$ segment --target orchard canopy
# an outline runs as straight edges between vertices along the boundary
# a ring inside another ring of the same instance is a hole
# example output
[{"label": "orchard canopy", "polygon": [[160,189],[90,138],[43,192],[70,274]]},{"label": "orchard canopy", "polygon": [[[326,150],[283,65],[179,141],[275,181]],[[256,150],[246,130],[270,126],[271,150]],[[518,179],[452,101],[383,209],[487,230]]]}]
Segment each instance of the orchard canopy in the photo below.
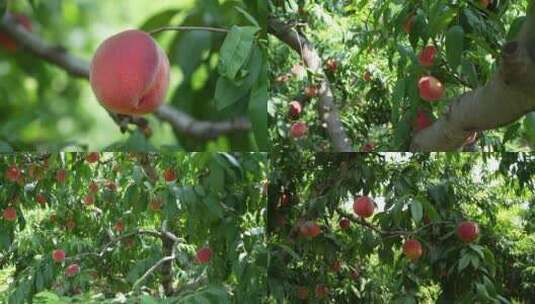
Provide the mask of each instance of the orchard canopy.
[{"label": "orchard canopy", "polygon": [[534,224],[535,156],[528,154],[490,154],[468,153],[461,154],[335,153],[306,153],[279,153],[272,157],[268,202],[268,240],[271,254],[268,277],[269,294],[281,303],[532,303],[535,298],[534,288],[535,228]]},{"label": "orchard canopy", "polygon": [[274,0],[275,8],[269,21],[272,93],[268,109],[271,137],[276,150],[291,149],[322,151],[453,151],[457,150],[510,151],[531,151],[535,146],[535,3],[531,0],[515,1],[504,0],[420,1],[415,0],[393,1]]},{"label": "orchard canopy", "polygon": [[76,151],[154,151],[158,149],[170,149],[184,151],[264,151],[268,150],[266,104],[268,99],[267,57],[266,46],[268,3],[264,1],[177,0],[173,1],[135,0],[101,1],[66,0],[0,0],[0,151],[57,151],[61,150]]},{"label": "orchard canopy", "polygon": [[265,181],[267,175],[265,154],[206,153],[144,154],[108,153],[16,154],[0,156],[0,211],[0,303],[7,303],[143,303],[157,303],[155,299],[164,297],[172,303],[258,303],[265,293],[268,254],[264,239]]}]

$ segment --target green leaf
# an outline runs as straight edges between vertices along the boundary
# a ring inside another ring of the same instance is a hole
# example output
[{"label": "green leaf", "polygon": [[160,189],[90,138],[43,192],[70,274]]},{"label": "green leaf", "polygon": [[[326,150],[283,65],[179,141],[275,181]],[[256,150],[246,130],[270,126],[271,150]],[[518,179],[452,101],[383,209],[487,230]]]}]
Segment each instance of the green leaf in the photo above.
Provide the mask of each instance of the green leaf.
[{"label": "green leaf", "polygon": [[236,78],[238,72],[246,63],[251,53],[255,38],[255,34],[260,30],[256,27],[243,27],[233,26],[227,36],[221,48],[221,55],[218,67],[220,75],[224,76],[231,80]]},{"label": "green leaf", "polygon": [[468,254],[466,254],[462,256],[462,257],[459,261],[458,267],[457,269],[459,273],[463,270],[469,265],[470,261],[470,255]]},{"label": "green leaf", "polygon": [[13,148],[6,142],[2,141],[0,141],[0,153],[9,153],[13,152]]},{"label": "green leaf", "polygon": [[168,25],[173,17],[177,15],[180,11],[179,9],[168,9],[170,10],[165,10],[154,15],[149,18],[140,26],[140,30],[147,31],[151,31],[164,26]]},{"label": "green leaf", "polygon": [[267,104],[269,97],[268,78],[266,69],[264,65],[261,77],[253,89],[249,103],[248,116],[251,122],[258,150],[263,151],[268,151],[270,144],[270,140],[268,134]]},{"label": "green leaf", "polygon": [[410,209],[413,220],[417,223],[418,223],[422,220],[423,214],[423,209],[421,203],[417,201],[412,201]]},{"label": "green leaf", "polygon": [[463,46],[464,38],[464,29],[460,26],[456,25],[456,26],[451,27],[446,35],[446,56],[448,63],[454,70],[460,65],[463,51],[464,51],[464,44]]}]

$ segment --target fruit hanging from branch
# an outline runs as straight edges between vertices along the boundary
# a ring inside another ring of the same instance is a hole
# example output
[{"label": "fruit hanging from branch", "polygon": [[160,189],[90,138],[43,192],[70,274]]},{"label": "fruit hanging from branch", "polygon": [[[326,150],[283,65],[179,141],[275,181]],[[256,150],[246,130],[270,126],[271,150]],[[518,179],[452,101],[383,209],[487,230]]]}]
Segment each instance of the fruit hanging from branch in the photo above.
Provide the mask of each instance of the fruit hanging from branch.
[{"label": "fruit hanging from branch", "polygon": [[165,53],[149,35],[139,30],[127,30],[105,40],[98,48],[91,62],[90,71],[90,83],[95,94],[102,106],[112,112],[128,115],[143,115],[154,111],[163,103],[169,84],[169,62]]},{"label": "fruit hanging from branch", "polygon": [[3,218],[7,221],[15,221],[17,217],[17,214],[15,208],[12,207],[8,207],[3,210]]},{"label": "fruit hanging from branch", "polygon": [[354,213],[361,217],[362,218],[367,218],[372,216],[374,212],[375,208],[375,203],[372,199],[367,196],[360,196],[360,197],[354,199],[353,207]]},{"label": "fruit hanging from branch", "polygon": [[438,100],[442,98],[444,91],[444,87],[440,81],[436,78],[432,76],[425,76],[420,78],[418,82],[418,86],[420,97],[424,100],[430,102]]},{"label": "fruit hanging from branch", "polygon": [[66,256],[65,251],[61,249],[55,249],[57,250],[53,250],[52,255],[53,260],[58,263],[60,263],[64,261]]},{"label": "fruit hanging from branch", "polygon": [[460,240],[466,243],[468,243],[472,242],[478,238],[479,236],[480,230],[478,224],[474,222],[470,221],[464,221],[460,223],[459,223],[457,227],[457,234]]},{"label": "fruit hanging from branch", "polygon": [[308,131],[308,126],[303,122],[295,122],[290,128],[290,137],[295,138],[293,139],[298,139],[304,136],[305,136]]},{"label": "fruit hanging from branch", "polygon": [[421,244],[418,240],[414,239],[407,239],[403,245],[403,252],[408,259],[414,262],[415,261],[421,257],[423,253],[423,249]]},{"label": "fruit hanging from branch", "polygon": [[199,249],[196,254],[196,262],[200,264],[204,264],[209,263],[213,255],[213,252],[211,248],[209,247],[204,247],[200,249]]},{"label": "fruit hanging from branch", "polygon": [[418,57],[419,63],[424,67],[429,68],[433,66],[435,56],[437,51],[435,47],[436,46],[430,45],[422,49]]}]

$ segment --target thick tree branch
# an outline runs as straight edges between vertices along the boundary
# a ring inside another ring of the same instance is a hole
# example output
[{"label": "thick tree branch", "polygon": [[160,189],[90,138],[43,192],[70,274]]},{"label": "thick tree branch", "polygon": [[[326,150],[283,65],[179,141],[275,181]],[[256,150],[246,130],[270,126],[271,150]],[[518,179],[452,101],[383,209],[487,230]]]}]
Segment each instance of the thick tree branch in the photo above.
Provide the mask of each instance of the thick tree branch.
[{"label": "thick tree branch", "polygon": [[334,102],[334,98],[330,86],[329,82],[322,69],[322,64],[321,59],[311,43],[305,36],[299,33],[290,26],[272,18],[269,21],[269,32],[298,53],[300,54],[307,67],[313,72],[323,76],[319,85],[319,112],[321,119],[326,125],[328,133],[335,150],[338,152],[353,152],[352,144],[345,131],[339,117],[338,109]]},{"label": "thick tree branch", "polygon": [[[63,69],[73,76],[86,79],[89,79],[89,62],[71,55],[62,46],[54,46],[44,41],[38,36],[27,31],[21,26],[17,24],[9,14],[5,14],[0,23],[0,28],[9,35],[20,45],[32,53],[48,62],[53,64]],[[205,139],[215,138],[221,135],[231,133],[243,131],[249,131],[251,127],[249,120],[245,118],[239,118],[232,121],[213,122],[197,120],[189,115],[170,106],[164,104],[153,113],[161,120],[170,123],[175,132]],[[132,124],[137,125],[141,128],[146,127],[147,122],[144,118],[121,115],[110,113],[110,115],[121,128],[124,133],[127,124]]]},{"label": "thick tree branch", "polygon": [[535,21],[534,2],[532,0],[527,18],[519,35],[516,40],[506,44],[502,51],[502,61],[499,69],[487,85],[466,93],[458,97],[450,104],[446,113],[431,126],[419,132],[413,137],[410,149],[412,151],[455,151],[462,147],[467,137],[475,131],[494,129],[514,122],[526,114],[535,110],[535,95],[533,89],[535,85]]}]

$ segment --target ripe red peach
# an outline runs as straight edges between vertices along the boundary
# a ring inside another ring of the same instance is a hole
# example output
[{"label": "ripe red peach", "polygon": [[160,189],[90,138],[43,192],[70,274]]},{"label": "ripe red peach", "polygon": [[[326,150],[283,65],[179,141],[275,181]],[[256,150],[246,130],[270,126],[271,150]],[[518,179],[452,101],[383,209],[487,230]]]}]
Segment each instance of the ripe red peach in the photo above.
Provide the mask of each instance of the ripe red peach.
[{"label": "ripe red peach", "polygon": [[373,215],[375,209],[375,205],[373,200],[367,196],[362,196],[360,197],[359,197],[354,200],[353,209],[355,213],[359,216],[363,218],[367,218]]},{"label": "ripe red peach", "polygon": [[302,111],[302,106],[300,102],[294,100],[289,103],[289,116],[292,118],[298,118]]},{"label": "ripe red peach", "polygon": [[428,112],[422,110],[418,110],[417,113],[415,121],[413,123],[413,129],[417,132],[418,132],[432,125],[433,121]]},{"label": "ripe red peach", "polygon": [[298,139],[306,135],[306,134],[308,130],[308,126],[303,122],[295,122],[290,128],[290,136],[293,138]]},{"label": "ripe red peach", "polygon": [[424,48],[419,54],[418,59],[420,64],[424,67],[428,68],[433,66],[434,58],[436,54],[437,51],[435,47],[436,46],[430,45]]},{"label": "ripe red peach", "polygon": [[460,240],[461,240],[466,243],[470,243],[478,238],[480,232],[478,224],[474,222],[470,221],[466,221],[459,223],[459,224],[457,228],[457,234]]},{"label": "ripe red peach", "polygon": [[211,259],[213,255],[213,253],[212,249],[208,247],[204,247],[204,248],[199,249],[196,254],[196,262],[200,264],[204,264],[208,263]]},{"label": "ripe red peach", "polygon": [[57,249],[55,250],[53,250],[52,255],[53,260],[56,262],[63,262],[65,259],[66,255],[64,251],[65,250]]},{"label": "ripe red peach", "polygon": [[12,207],[8,207],[3,210],[3,218],[7,221],[15,221],[17,217],[17,214],[15,208]]},{"label": "ripe red peach", "polygon": [[5,175],[8,180],[12,182],[18,182],[19,180],[22,176],[20,169],[18,169],[16,165],[10,165],[6,170]]},{"label": "ripe red peach", "polygon": [[72,277],[76,275],[80,270],[80,266],[79,265],[74,263],[75,264],[71,264],[66,268],[65,273],[67,277]]},{"label": "ripe red peach", "polygon": [[444,87],[440,81],[436,78],[432,76],[425,76],[419,79],[418,85],[420,97],[424,100],[429,102],[438,100],[442,98],[444,91]]},{"label": "ripe red peach", "polygon": [[350,228],[350,220],[346,218],[342,218],[339,223],[339,225],[342,230],[346,230]]},{"label": "ripe red peach", "polygon": [[104,108],[116,113],[130,115],[142,115],[152,112],[162,104],[169,85],[169,62],[165,53],[149,35],[139,30],[127,30],[109,38],[102,43],[97,50],[91,62],[90,71],[90,83],[97,98]]},{"label": "ripe red peach", "polygon": [[418,240],[414,239],[407,239],[403,245],[403,252],[411,261],[415,261],[423,254],[423,250],[421,244]]}]

